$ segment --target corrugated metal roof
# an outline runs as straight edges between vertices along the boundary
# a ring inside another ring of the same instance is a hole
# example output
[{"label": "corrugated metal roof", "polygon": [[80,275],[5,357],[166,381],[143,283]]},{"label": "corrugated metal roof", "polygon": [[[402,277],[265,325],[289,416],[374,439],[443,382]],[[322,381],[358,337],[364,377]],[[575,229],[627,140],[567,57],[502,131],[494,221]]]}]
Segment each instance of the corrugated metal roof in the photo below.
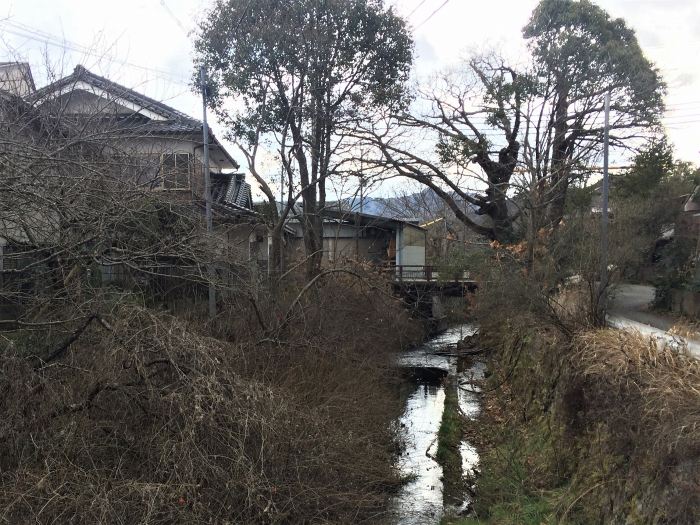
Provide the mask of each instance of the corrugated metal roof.
[{"label": "corrugated metal roof", "polygon": [[416,220],[412,219],[389,218],[370,214],[334,209],[326,209],[321,211],[321,215],[327,218],[354,224],[361,224],[367,226],[374,226],[395,229],[401,226],[406,225],[418,229],[425,230],[425,228],[417,224]]}]

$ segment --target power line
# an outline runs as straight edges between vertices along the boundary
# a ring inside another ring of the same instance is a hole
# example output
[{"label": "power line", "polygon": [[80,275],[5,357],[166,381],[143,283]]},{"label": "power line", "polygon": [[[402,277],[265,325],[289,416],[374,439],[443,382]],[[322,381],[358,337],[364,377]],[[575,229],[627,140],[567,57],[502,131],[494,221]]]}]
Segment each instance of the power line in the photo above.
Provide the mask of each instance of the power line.
[{"label": "power line", "polygon": [[425,4],[426,0],[421,0],[417,6],[408,14],[406,18],[410,18],[417,10]]},{"label": "power line", "polygon": [[425,24],[436,14],[443,8],[444,8],[449,1],[450,0],[445,0],[442,4],[429,15],[424,21],[417,25],[414,29],[416,30]]},{"label": "power line", "polygon": [[688,101],[682,102],[665,104],[667,108],[673,108],[671,109],[667,109],[667,111],[675,111],[680,110],[681,106],[685,107],[690,106],[699,106],[700,104],[700,100],[696,101]]},{"label": "power line", "polygon": [[164,8],[171,18],[179,27],[182,30],[183,34],[187,35],[187,31],[186,29],[179,19],[174,13],[167,5],[165,0],[161,0],[161,6]]},{"label": "power line", "polygon": [[20,23],[7,20],[2,20],[0,24],[11,27],[4,27],[3,30],[7,33],[55,47],[65,50],[69,50],[77,52],[93,58],[108,58],[120,66],[129,67],[151,73],[156,77],[186,86],[190,85],[189,80],[175,76],[168,72],[154,68],[140,65],[119,59],[107,53],[99,53],[91,49],[71,41]]},{"label": "power line", "polygon": [[698,118],[700,118],[700,115],[678,115],[674,117],[666,117],[662,118],[662,121],[667,123],[674,124],[688,122],[698,122]]},{"label": "power line", "polygon": [[688,121],[672,122],[665,126],[670,129],[680,129],[685,126],[686,127],[693,124],[700,124],[700,120],[692,120]]}]

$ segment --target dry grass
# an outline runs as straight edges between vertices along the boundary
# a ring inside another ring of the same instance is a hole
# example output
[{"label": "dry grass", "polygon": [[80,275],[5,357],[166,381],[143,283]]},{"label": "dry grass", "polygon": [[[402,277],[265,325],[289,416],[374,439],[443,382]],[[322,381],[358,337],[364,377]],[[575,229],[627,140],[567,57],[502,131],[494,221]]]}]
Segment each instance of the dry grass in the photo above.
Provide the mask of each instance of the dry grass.
[{"label": "dry grass", "polygon": [[[366,291],[350,283],[332,280],[317,290],[320,303],[305,302],[299,312],[305,319],[283,334],[285,343],[258,342],[254,328],[242,339],[226,341],[202,335],[204,327],[140,307],[122,305],[106,317],[107,327],[93,322],[65,356],[44,366],[9,346],[0,353],[0,404],[3,416],[0,426],[0,523],[338,523],[382,521],[388,495],[398,481],[392,465],[392,422],[400,408],[391,384],[388,363],[399,344],[397,334],[412,331],[397,305],[365,297]],[[349,343],[347,326],[362,334]],[[249,311],[237,311],[238,317],[253,318]],[[265,321],[273,324],[273,310],[268,310]]]},{"label": "dry grass", "polygon": [[503,263],[501,268],[496,264],[480,290],[477,312],[482,346],[490,349],[491,372],[484,394],[498,400],[484,405],[502,407],[492,425],[483,429],[494,438],[482,455],[483,474],[479,484],[477,503],[478,515],[489,523],[607,523],[625,525],[700,524],[700,363],[684,351],[668,347],[639,333],[593,328],[591,280],[586,283],[571,282],[561,288],[553,275],[529,277],[516,266]]},{"label": "dry grass", "polygon": [[[633,331],[581,329],[571,337],[558,326],[535,318],[530,311],[519,314],[506,305],[498,310],[487,302],[482,307],[482,343],[491,349],[492,371],[486,390],[506,408],[507,417],[490,430],[496,438],[483,457],[486,471],[481,479],[478,503],[481,517],[493,519],[493,523],[523,523],[532,505],[540,505],[543,513],[538,520],[556,523],[677,524],[695,525],[700,522],[700,363],[683,349],[672,348]],[[505,512],[511,519],[498,520],[499,512]]]},{"label": "dry grass", "polygon": [[609,329],[583,333],[575,338],[570,387],[580,395],[568,397],[579,401],[568,408],[570,421],[577,420],[579,428],[597,439],[588,452],[597,458],[608,458],[608,464],[601,461],[595,474],[600,480],[599,497],[616,510],[610,516],[625,516],[637,523],[698,523],[700,511],[700,362],[681,351],[662,345],[655,340],[637,333]]},{"label": "dry grass", "polygon": [[675,321],[674,325],[668,330],[669,334],[689,339],[700,340],[700,323],[696,320],[689,319],[684,317],[681,317]]}]

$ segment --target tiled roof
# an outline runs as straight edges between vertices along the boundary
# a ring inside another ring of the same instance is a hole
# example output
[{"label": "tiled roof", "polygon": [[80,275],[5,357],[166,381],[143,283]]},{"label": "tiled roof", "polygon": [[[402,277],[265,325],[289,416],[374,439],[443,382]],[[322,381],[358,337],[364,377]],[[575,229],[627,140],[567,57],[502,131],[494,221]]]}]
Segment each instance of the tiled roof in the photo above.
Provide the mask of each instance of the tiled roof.
[{"label": "tiled roof", "polygon": [[148,121],[141,123],[130,123],[120,128],[126,131],[136,131],[140,134],[152,135],[169,134],[202,134],[202,124],[198,122],[166,121]]},{"label": "tiled roof", "polygon": [[201,126],[201,122],[161,102],[91,72],[81,65],[77,65],[71,74],[35,91],[28,99],[32,102],[39,102],[48,95],[80,81],[88,83],[111,94],[114,98],[125,100],[151,111],[167,119],[185,121]]},{"label": "tiled roof", "polygon": [[250,212],[252,207],[251,186],[245,182],[242,175],[238,174],[232,174],[212,173],[212,201],[231,209],[242,210]]},{"label": "tiled roof", "polygon": [[229,185],[225,198],[225,202],[231,204],[243,207],[249,207],[251,199],[251,186],[243,181],[237,182],[232,181],[237,177],[233,177],[231,182]]},{"label": "tiled roof", "polygon": [[[117,101],[121,100],[127,101],[136,106],[157,114],[165,120],[156,120],[150,119],[139,113],[132,114],[120,120],[115,129],[120,133],[127,134],[136,132],[140,135],[188,135],[201,134],[203,125],[201,121],[193,118],[161,102],[91,72],[79,64],[71,74],[48,85],[36,91],[26,99],[33,104],[42,103],[51,93],[59,93],[65,88],[70,88],[80,82],[84,82],[110,94]],[[238,164],[214,136],[210,128],[210,136],[211,144],[220,148],[231,164],[237,168]],[[90,119],[94,121],[94,115]]]}]

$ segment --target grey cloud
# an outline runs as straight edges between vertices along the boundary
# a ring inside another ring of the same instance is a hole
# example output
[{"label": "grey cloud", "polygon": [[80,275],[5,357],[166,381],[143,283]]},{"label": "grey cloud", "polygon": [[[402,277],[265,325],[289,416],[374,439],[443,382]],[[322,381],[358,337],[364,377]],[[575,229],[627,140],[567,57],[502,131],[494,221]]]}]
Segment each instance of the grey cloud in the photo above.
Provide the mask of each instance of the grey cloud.
[{"label": "grey cloud", "polygon": [[675,78],[676,87],[685,87],[693,84],[696,80],[696,76],[691,73],[687,72],[679,75]]}]

